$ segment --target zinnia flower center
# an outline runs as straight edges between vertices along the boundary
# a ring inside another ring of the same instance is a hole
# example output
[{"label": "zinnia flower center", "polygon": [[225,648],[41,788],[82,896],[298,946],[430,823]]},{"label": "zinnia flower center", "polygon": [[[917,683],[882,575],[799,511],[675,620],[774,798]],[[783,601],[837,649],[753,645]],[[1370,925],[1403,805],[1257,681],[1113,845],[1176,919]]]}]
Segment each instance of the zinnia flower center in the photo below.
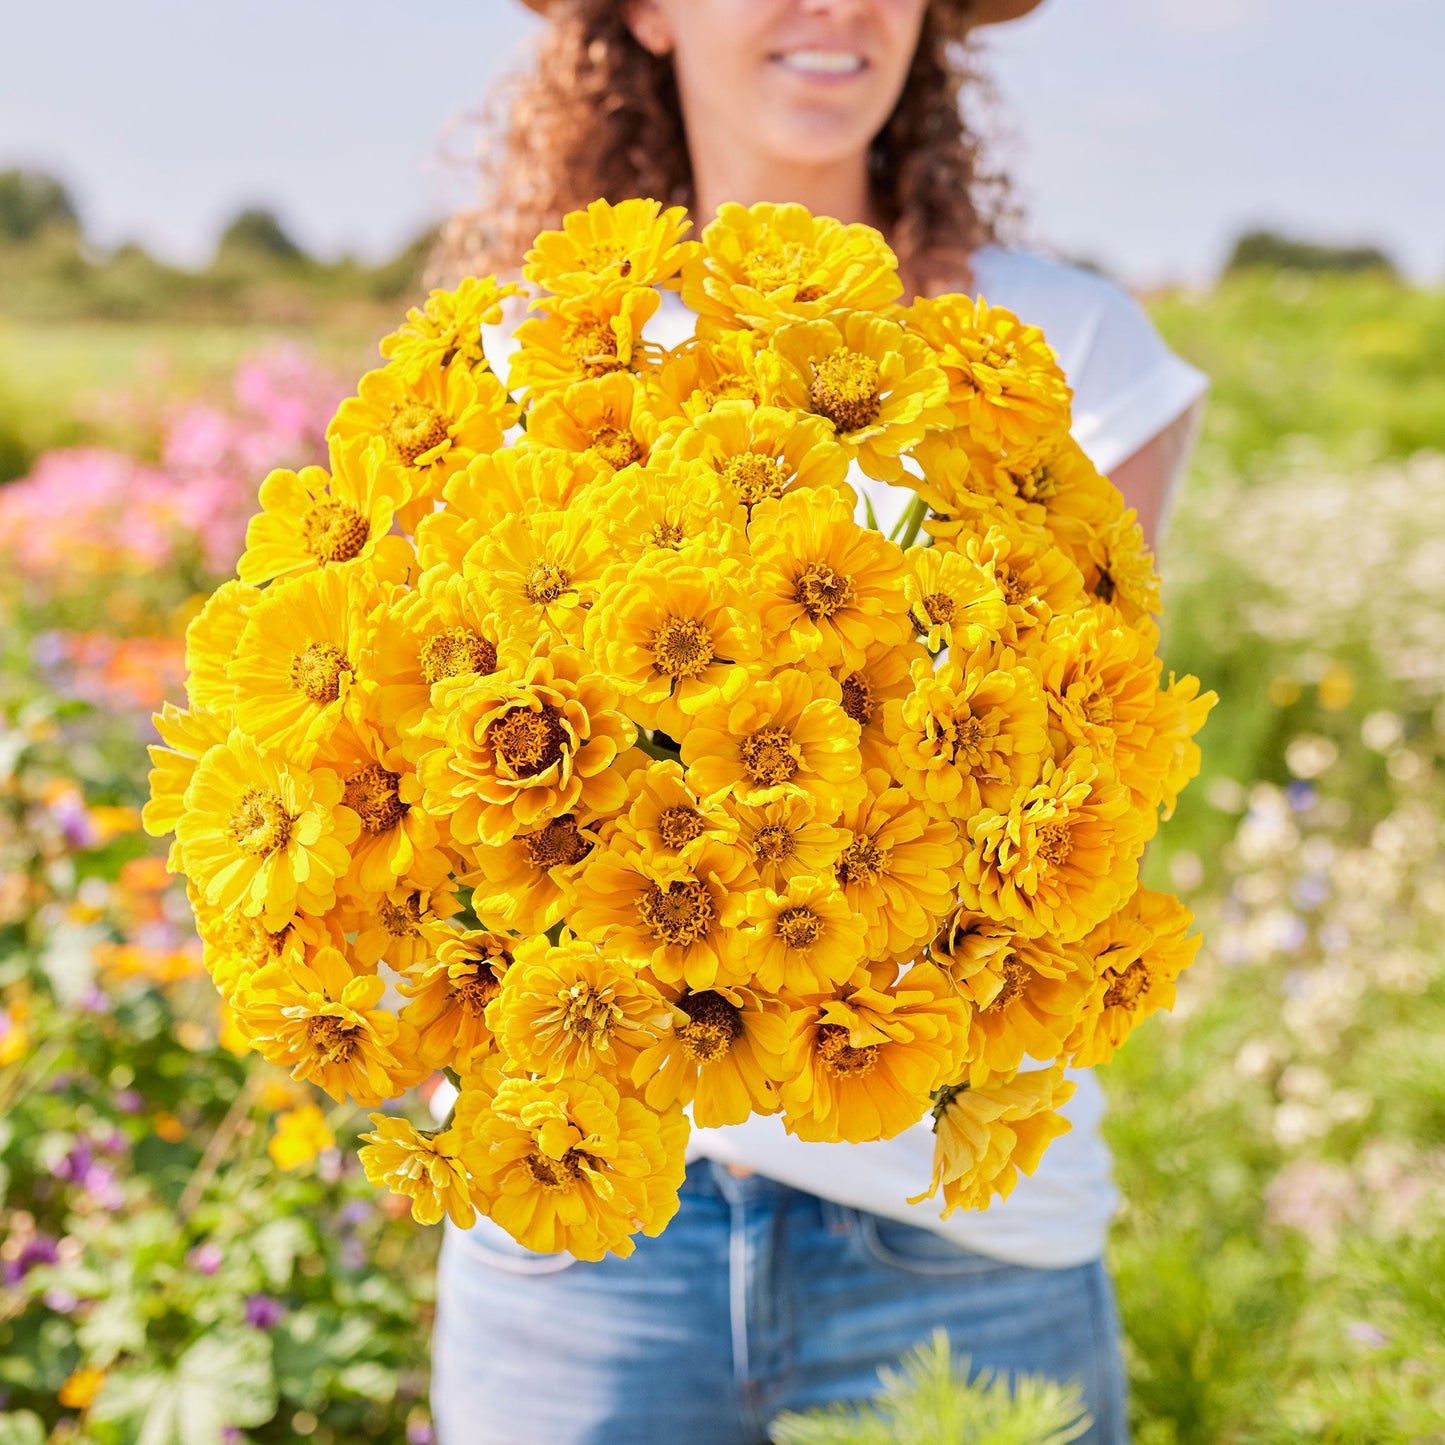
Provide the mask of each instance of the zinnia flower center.
[{"label": "zinnia flower center", "polygon": [[1114,708],[1112,698],[1100,690],[1086,701],[1082,709],[1087,720],[1095,726],[1107,726],[1114,721]]},{"label": "zinnia flower center", "polygon": [[887,860],[886,851],[867,838],[855,838],[844,850],[835,868],[835,873],[841,886],[856,884],[871,885],[879,879]]},{"label": "zinnia flower center", "polygon": [[1032,591],[1025,579],[1013,567],[1004,567],[997,570],[996,579],[1003,593],[1005,602],[1009,607],[1023,606],[1032,600]]},{"label": "zinnia flower center", "polygon": [[610,1031],[622,1015],[622,1010],[612,999],[610,992],[602,993],[589,984],[580,981],[559,992],[558,1001],[562,1010],[562,1026],[565,1031],[575,1036],[584,1046],[602,1048],[606,1046]]},{"label": "zinnia flower center", "polygon": [[357,1052],[356,1026],[344,1023],[333,1015],[318,1015],[308,1020],[306,1027],[307,1044],[328,1062],[346,1062]]},{"label": "zinnia flower center", "polygon": [[848,1077],[858,1077],[868,1074],[877,1064],[878,1046],[873,1044],[858,1049],[850,1044],[850,1029],[838,1024],[823,1024],[817,1030],[817,1050],[826,1067],[836,1074]]},{"label": "zinnia flower center", "polygon": [[762,786],[776,786],[790,782],[798,767],[799,757],[791,735],[786,728],[775,725],[754,731],[740,743],[739,750],[743,768],[753,783]]},{"label": "zinnia flower center", "polygon": [[1105,568],[1101,568],[1099,576],[1093,587],[1093,594],[1102,601],[1111,604],[1114,600],[1116,593],[1116,584],[1109,570]]},{"label": "zinnia flower center", "polygon": [[871,358],[841,346],[826,358],[813,363],[813,375],[810,387],[810,401],[813,410],[833,422],[838,432],[846,433],[872,425],[880,414],[880,403],[877,391],[878,366]]},{"label": "zinnia flower center", "polygon": [[796,850],[795,838],[791,830],[783,824],[773,823],[760,827],[754,838],[754,849],[760,859],[767,862],[780,862],[793,854]]},{"label": "zinnia flower center", "polygon": [[527,1155],[524,1162],[535,1183],[546,1192],[567,1192],[574,1188],[581,1175],[580,1157],[577,1150],[568,1150],[560,1160],[554,1160],[536,1151]]},{"label": "zinnia flower center", "polygon": [[819,256],[815,249],[800,242],[762,243],[742,260],[742,272],[748,284],[763,292],[770,292],[789,285],[796,287],[795,300],[806,303],[817,300],[822,294],[821,288],[803,283],[805,277],[815,271],[819,263]]},{"label": "zinnia flower center", "polygon": [[944,723],[941,731],[945,740],[952,733],[952,757],[955,762],[961,762],[970,767],[977,767],[987,755],[988,729],[976,715]]},{"label": "zinnia flower center", "polygon": [[777,933],[787,947],[800,950],[807,949],[817,942],[824,930],[823,921],[811,909],[799,906],[785,909],[777,916],[776,925]]},{"label": "zinnia flower center", "polygon": [[853,600],[855,589],[852,576],[837,571],[826,562],[813,562],[796,579],[794,597],[811,619],[829,618]]},{"label": "zinnia flower center", "polygon": [[686,946],[705,936],[711,927],[714,915],[713,901],[704,885],[694,880],[670,882],[665,889],[652,881],[636,902],[638,913],[656,940],[670,946]]},{"label": "zinnia flower center", "polygon": [[404,406],[393,406],[393,415],[388,427],[388,436],[394,450],[403,465],[411,466],[423,455],[448,441],[448,430],[445,417],[433,408],[422,403],[414,403]]},{"label": "zinnia flower center", "polygon": [[332,643],[311,642],[302,653],[293,656],[290,672],[292,686],[318,705],[325,705],[338,700],[341,686],[341,673],[350,671],[350,665],[344,653]]},{"label": "zinnia flower center", "polygon": [[567,732],[557,708],[549,703],[539,708],[513,707],[488,727],[487,741],[508,768],[518,777],[533,777],[558,763],[563,756]]},{"label": "zinnia flower center", "polygon": [[529,601],[538,605],[546,605],[556,602],[570,589],[572,581],[570,571],[548,562],[538,562],[533,568],[523,588],[524,594]]},{"label": "zinnia flower center", "polygon": [[430,685],[450,677],[471,673],[487,675],[495,671],[497,663],[496,645],[467,626],[459,626],[436,632],[429,636],[420,649],[419,662],[423,678]]},{"label": "zinnia flower center", "polygon": [[655,522],[651,534],[651,540],[654,547],[678,551],[684,540],[684,532],[681,526],[665,519]]},{"label": "zinnia flower center", "polygon": [[1070,854],[1072,845],[1072,832],[1066,824],[1058,823],[1047,823],[1040,826],[1037,833],[1036,852],[1053,866],[1061,866],[1066,862]]},{"label": "zinnia flower center", "polygon": [[253,787],[244,793],[237,808],[228,821],[227,834],[241,852],[254,857],[265,857],[287,846],[296,817],[288,812],[281,797],[270,790]]},{"label": "zinnia flower center", "polygon": [[687,805],[673,805],[663,810],[658,819],[657,830],[665,846],[677,852],[701,835],[707,829],[704,821],[696,810]]},{"label": "zinnia flower center", "polygon": [[855,672],[846,677],[841,684],[842,696],[841,706],[848,717],[863,727],[869,723],[873,715],[872,690],[865,676],[860,672]]},{"label": "zinnia flower center", "polygon": [[1060,488],[1047,463],[1028,473],[1012,475],[1016,493],[1021,499],[1030,502],[1044,502],[1059,494]]},{"label": "zinnia flower center", "polygon": [[922,606],[930,622],[936,625],[951,623],[956,613],[956,604],[953,598],[944,593],[932,593],[922,597]]},{"label": "zinnia flower center", "polygon": [[986,1013],[1004,1010],[1016,998],[1022,994],[1030,976],[1030,969],[1011,955],[1003,965],[1002,982],[999,991],[982,1011]]},{"label": "zinnia flower center", "polygon": [[413,891],[402,903],[398,904],[389,899],[382,899],[377,910],[379,921],[386,932],[397,938],[415,937],[420,936],[421,907],[419,894]]},{"label": "zinnia flower center", "polygon": [[541,829],[519,836],[518,840],[526,846],[530,863],[537,869],[544,870],[557,866],[571,866],[581,861],[593,847],[592,839],[580,832],[573,814],[568,813],[551,820]]},{"label": "zinnia flower center", "polygon": [[696,618],[672,616],[667,619],[652,636],[651,647],[656,669],[664,675],[676,678],[695,678],[702,674],[712,662],[714,655],[711,632]]},{"label": "zinnia flower center", "polygon": [[487,1006],[500,990],[501,986],[490,964],[478,964],[475,974],[451,981],[451,998],[464,1012],[473,1017],[480,1017]]},{"label": "zinnia flower center", "polygon": [[375,835],[392,829],[408,813],[408,805],[400,800],[398,791],[399,775],[388,770],[379,763],[372,763],[349,776],[345,781],[342,802],[358,814],[364,832]]},{"label": "zinnia flower center", "polygon": [[322,564],[347,562],[360,554],[369,540],[370,523],[360,512],[346,503],[334,500],[325,500],[317,503],[301,519],[302,542],[306,551]]},{"label": "zinnia flower center", "polygon": [[1136,961],[1112,982],[1104,997],[1104,1008],[1122,1007],[1133,1008],[1140,994],[1146,989],[1152,979],[1149,970],[1142,961]]},{"label": "zinnia flower center", "polygon": [[608,426],[604,426],[593,432],[589,450],[616,471],[640,460],[644,453],[633,433]]},{"label": "zinnia flower center", "polygon": [[722,478],[736,489],[742,502],[750,508],[765,499],[780,497],[786,490],[788,474],[783,464],[776,458],[759,452],[745,452],[727,459],[721,470]]},{"label": "zinnia flower center", "polygon": [[688,1016],[689,1022],[676,1032],[686,1053],[701,1064],[710,1063],[727,1054],[744,1031],[740,1010],[719,993],[710,990],[684,996],[677,1004]]},{"label": "zinnia flower center", "polygon": [[592,316],[579,318],[569,323],[564,330],[562,341],[563,347],[574,360],[585,377],[593,378],[625,369],[625,365],[617,354],[618,342],[613,329],[605,318]]}]

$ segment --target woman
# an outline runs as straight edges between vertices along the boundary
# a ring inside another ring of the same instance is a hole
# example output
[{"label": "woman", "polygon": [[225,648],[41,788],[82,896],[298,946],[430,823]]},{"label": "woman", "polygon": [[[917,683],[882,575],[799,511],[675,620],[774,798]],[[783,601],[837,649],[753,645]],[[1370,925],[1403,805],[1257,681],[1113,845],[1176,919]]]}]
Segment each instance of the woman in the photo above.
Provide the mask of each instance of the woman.
[{"label": "woman", "polygon": [[[659,1239],[640,1238],[635,1256],[593,1264],[527,1252],[487,1221],[444,1242],[436,1329],[434,1403],[442,1445],[533,1445],[762,1442],[774,1413],[872,1393],[878,1369],[941,1325],[977,1368],[1034,1372],[1083,1383],[1095,1445],[1125,1441],[1122,1372],[1110,1285],[1100,1257],[1115,1198],[1099,1127],[1103,1097],[1086,1073],[1067,1112],[1074,1126],[1005,1204],[940,1221],[936,1206],[903,1204],[928,1178],[933,1142],[926,1126],[874,1146],[800,1144],[773,1118],[695,1134],[680,1212]],[[459,217],[442,244],[451,271],[514,270],[532,237],[590,199],[649,195],[709,217],[723,201],[800,201],[816,212],[879,226],[896,249],[910,294],[970,289],[1044,327],[1075,389],[1075,436],[1138,511],[1151,540],[1193,436],[1205,379],[1169,353],[1137,305],[1104,280],[994,243],[998,185],[984,175],[957,105],[970,57],[962,43],[971,27],[1020,17],[1040,0],[587,0],[526,0],[551,20],[537,69],[515,100],[487,223]],[[668,346],[686,337],[691,319],[670,294],[647,334]],[[909,494],[854,478],[871,491],[885,532]]]}]

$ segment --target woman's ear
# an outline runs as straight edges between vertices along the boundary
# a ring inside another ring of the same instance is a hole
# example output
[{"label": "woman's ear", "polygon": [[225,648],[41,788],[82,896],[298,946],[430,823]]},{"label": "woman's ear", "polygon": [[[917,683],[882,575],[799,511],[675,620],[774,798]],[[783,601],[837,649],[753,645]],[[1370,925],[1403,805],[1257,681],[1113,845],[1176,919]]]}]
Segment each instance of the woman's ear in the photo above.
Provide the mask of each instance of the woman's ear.
[{"label": "woman's ear", "polygon": [[670,53],[674,46],[674,39],[669,19],[660,0],[626,0],[623,10],[624,20],[637,42],[653,55],[661,57]]}]

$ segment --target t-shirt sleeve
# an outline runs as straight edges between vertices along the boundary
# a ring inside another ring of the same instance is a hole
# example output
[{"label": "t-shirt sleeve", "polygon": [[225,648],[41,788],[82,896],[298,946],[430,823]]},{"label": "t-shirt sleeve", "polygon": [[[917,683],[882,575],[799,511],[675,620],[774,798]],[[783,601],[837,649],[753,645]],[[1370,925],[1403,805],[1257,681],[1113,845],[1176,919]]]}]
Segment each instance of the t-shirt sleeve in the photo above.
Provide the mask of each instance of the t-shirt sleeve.
[{"label": "t-shirt sleeve", "polygon": [[[1114,285],[1095,279],[1091,322],[1086,341],[1068,374],[1073,391],[1074,436],[1099,469],[1107,474],[1182,416],[1198,407],[1208,388],[1208,378],[1170,350],[1139,303]],[[1181,452],[1179,471],[1187,458],[1187,448]],[[1178,476],[1166,480],[1171,490]]]}]

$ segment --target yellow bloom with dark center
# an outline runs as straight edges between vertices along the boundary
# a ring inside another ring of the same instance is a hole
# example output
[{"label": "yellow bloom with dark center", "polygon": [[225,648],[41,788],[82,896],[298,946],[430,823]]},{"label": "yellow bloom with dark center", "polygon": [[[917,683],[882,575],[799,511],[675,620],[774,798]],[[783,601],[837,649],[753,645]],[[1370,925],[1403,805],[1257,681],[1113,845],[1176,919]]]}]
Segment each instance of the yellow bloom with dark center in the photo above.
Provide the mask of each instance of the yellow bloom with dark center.
[{"label": "yellow bloom with dark center", "polygon": [[866,920],[865,953],[868,958],[901,962],[914,957],[935,932],[936,920],[950,909],[954,896],[953,878],[961,851],[957,826],[891,782],[885,771],[874,769],[865,774],[867,791],[862,801],[845,811],[838,822],[846,837],[834,871],[851,909]]},{"label": "yellow bloom with dark center", "polygon": [[753,987],[772,995],[783,991],[800,996],[821,993],[845,982],[864,961],[865,920],[852,911],[833,877],[801,876],[793,878],[782,890],[757,889],[738,902],[736,919],[746,928],[746,946]]},{"label": "yellow bloom with dark center", "polygon": [[745,896],[742,862],[736,851],[721,842],[706,841],[698,850],[684,873],[675,863],[659,868],[653,859],[623,845],[595,849],[584,868],[569,921],[581,936],[603,941],[645,964],[660,985],[705,990],[746,982],[747,964],[738,930],[727,922]]},{"label": "yellow bloom with dark center", "polygon": [[260,969],[272,963],[302,962],[322,945],[346,949],[345,933],[336,925],[334,913],[319,918],[299,913],[277,931],[269,930],[260,919],[206,904],[192,889],[191,902],[203,948],[202,962],[224,998],[228,999]]},{"label": "yellow bloom with dark center", "polygon": [[781,364],[769,351],[757,352],[752,331],[732,331],[706,340],[692,335],[664,354],[655,370],[642,375],[654,411],[668,423],[696,421],[722,403],[740,401],[759,407],[771,406],[781,377]]},{"label": "yellow bloom with dark center", "polygon": [[928,546],[914,546],[904,552],[906,568],[902,583],[913,627],[930,651],[937,653],[941,648],[967,651],[998,640],[1008,621],[1007,608],[996,579],[962,554]]},{"label": "yellow bloom with dark center", "polygon": [[801,490],[759,503],[753,510],[749,531],[753,562],[753,583],[767,655],[782,664],[804,660],[825,668],[859,669],[872,649],[905,644],[912,630],[903,589],[904,569],[902,549],[872,529],[860,526],[853,518],[857,498],[849,486]]},{"label": "yellow bloom with dark center", "polygon": [[909,329],[931,346],[947,380],[947,402],[959,425],[966,427],[976,443],[997,454],[1023,450],[1042,438],[1069,430],[1071,393],[1056,357],[1039,327],[1025,325],[1006,308],[990,306],[985,299],[956,294],[937,298],[918,298],[905,313]]},{"label": "yellow bloom with dark center", "polygon": [[671,1004],[671,1027],[656,1043],[640,1051],[631,1076],[650,1108],[664,1109],[675,1104],[691,1104],[695,1126],[709,1128],[744,1122],[751,1114],[771,1115],[780,1107],[777,1084],[789,1036],[787,1005],[744,987],[681,992]]},{"label": "yellow bloom with dark center", "polygon": [[922,963],[889,985],[894,969],[861,970],[833,996],[812,1000],[794,1013],[784,1078],[780,1085],[785,1126],[790,1133],[809,1141],[859,1143],[891,1138],[919,1122],[928,1110],[932,1091],[953,1074],[962,1059],[967,1035],[967,1007],[957,996],[947,978],[934,966]]},{"label": "yellow bloom with dark center", "polygon": [[236,692],[235,722],[262,746],[275,749],[306,763],[348,714],[357,712],[350,695],[358,674],[359,660],[369,645],[369,615],[377,594],[376,585],[365,570],[328,568],[273,585],[251,609],[227,673]]},{"label": "yellow bloom with dark center", "polygon": [[994,955],[985,968],[956,983],[962,996],[973,1005],[968,1050],[968,1080],[975,1088],[1013,1076],[1027,1056],[1043,1064],[1061,1056],[1094,984],[1094,969],[1086,951],[1080,944],[1063,945],[1050,938],[1029,939],[1016,936],[1009,948]]},{"label": "yellow bloom with dark center", "polygon": [[1180,791],[1198,774],[1201,763],[1201,750],[1194,740],[1219,698],[1213,691],[1201,693],[1199,679],[1190,675],[1178,679],[1171,671],[1168,685],[1157,696],[1154,726],[1156,739],[1161,747],[1167,745],[1170,751],[1170,764],[1165,776],[1161,793],[1162,815],[1166,820],[1172,815]]},{"label": "yellow bloom with dark center", "polygon": [[640,975],[637,967],[611,944],[571,938],[555,946],[542,936],[518,945],[500,992],[488,1007],[486,1021],[506,1057],[506,1070],[558,1080],[602,1075],[617,1085],[626,1080],[641,1050],[655,1043],[671,1024],[670,1007],[654,985]]},{"label": "yellow bloom with dark center", "polygon": [[364,1143],[358,1154],[369,1183],[410,1199],[412,1215],[420,1224],[438,1224],[445,1213],[458,1228],[470,1228],[475,1222],[475,1209],[469,1193],[467,1169],[458,1156],[463,1140],[453,1128],[434,1134],[419,1132],[409,1121],[374,1113],[370,1116],[374,1132],[359,1136]]},{"label": "yellow bloom with dark center", "polygon": [[580,644],[587,610],[594,604],[609,561],[605,531],[595,525],[582,507],[560,512],[537,511],[508,517],[481,539],[467,554],[463,575],[489,598],[497,616],[500,640],[530,650],[539,641]]},{"label": "yellow bloom with dark center", "polygon": [[1160,664],[1151,638],[1128,626],[1115,610],[1100,606],[1055,619],[1046,632],[1038,661],[1044,696],[1049,709],[1054,752],[1059,757],[1079,746],[1106,760],[1133,795],[1137,807],[1152,808],[1158,805],[1174,754],[1169,737],[1156,733]]},{"label": "yellow bloom with dark center", "polygon": [[824,420],[775,406],[759,406],[745,400],[724,400],[689,422],[666,430],[658,444],[659,452],[686,460],[703,459],[717,475],[729,498],[747,508],[794,491],[845,483],[850,456]]},{"label": "yellow bloom with dark center", "polygon": [[1107,525],[1092,532],[1085,545],[1087,560],[1081,568],[1086,594],[1096,601],[1116,608],[1133,625],[1160,612],[1160,580],[1135,512],[1131,509]]},{"label": "yellow bloom with dark center", "polygon": [[683,266],[683,301],[699,317],[698,332],[705,337],[737,328],[766,334],[791,321],[820,319],[844,308],[862,311],[884,308],[902,293],[895,256],[877,230],[861,224],[844,224],[831,218],[812,216],[802,205],[761,202],[748,207],[733,203],[724,204],[702,233],[702,249]]},{"label": "yellow bloom with dark center", "polygon": [[661,878],[673,871],[684,875],[695,857],[708,842],[735,843],[740,827],[719,799],[701,799],[689,785],[681,764],[666,758],[637,769],[630,774],[628,808],[613,821],[618,845],[635,848],[646,857],[652,870]]},{"label": "yellow bloom with dark center", "polygon": [[356,814],[342,805],[343,781],[330,770],[307,771],[257,747],[252,738],[234,729],[225,743],[211,747],[196,764],[175,829],[187,875],[208,904],[260,918],[268,929],[281,929],[297,911],[322,915],[334,904],[336,882],[349,868],[349,847],[361,829]]},{"label": "yellow bloom with dark center", "polygon": [[751,579],[741,563],[701,548],[687,548],[676,552],[660,549],[639,560],[603,590],[585,620],[584,645],[599,669],[613,679],[625,697],[628,714],[647,728],[660,728],[675,739],[685,736],[692,719],[709,706],[737,696],[760,666],[761,640],[749,590]]},{"label": "yellow bloom with dark center", "polygon": [[489,676],[503,666],[522,666],[531,649],[503,643],[495,614],[484,592],[453,571],[442,568],[422,575],[418,587],[382,589],[371,617],[366,643],[358,662],[366,687],[365,713],[390,734],[404,739],[412,733],[431,700],[434,685],[457,676]]},{"label": "yellow bloom with dark center", "polygon": [[340,894],[333,917],[344,932],[355,936],[348,952],[358,966],[372,970],[383,959],[394,971],[403,972],[434,956],[441,942],[451,934],[445,922],[460,910],[453,884],[448,880],[433,888],[412,887],[406,881],[382,894]]},{"label": "yellow bloom with dark center", "polygon": [[558,1082],[499,1076],[486,1085],[472,1081],[462,1090],[453,1127],[467,1137],[461,1154],[472,1176],[472,1195],[477,1206],[525,1247],[544,1253],[566,1251],[580,1259],[597,1260],[610,1251],[624,1258],[634,1252],[633,1231],[658,1235],[677,1209],[677,1190],[683,1177],[687,1127],[679,1109],[661,1118],[637,1098],[622,1094],[606,1080],[597,1077]]},{"label": "yellow bloom with dark center", "polygon": [[914,1204],[935,1196],[942,1188],[945,1219],[958,1209],[986,1209],[995,1195],[1005,1200],[1013,1191],[1020,1171],[1032,1176],[1049,1142],[1070,1130],[1071,1124],[1056,1111],[1071,1097],[1076,1085],[1064,1077],[1063,1064],[1019,1074],[1012,1080],[977,1089],[962,1087],[947,1089],[934,1110],[935,1154],[930,1189],[908,1201]]},{"label": "yellow bloom with dark center", "polygon": [[895,482],[905,476],[900,457],[923,440],[928,433],[950,426],[945,379],[929,346],[897,323],[863,311],[836,312],[831,318],[788,325],[771,337],[770,346],[784,364],[778,401],[800,412],[819,416],[832,425],[836,438],[869,477]]},{"label": "yellow bloom with dark center", "polygon": [[292,1078],[314,1083],[339,1102],[349,1099],[365,1107],[376,1107],[418,1083],[430,1071],[417,1060],[415,1032],[379,1005],[387,985],[375,974],[355,974],[341,951],[323,946],[302,965],[271,964],[258,972],[233,1000],[238,1023],[253,1046],[268,1062],[290,1069]]},{"label": "yellow bloom with dark center", "polygon": [[588,298],[601,291],[620,286],[675,289],[678,272],[699,247],[683,238],[692,225],[683,206],[664,208],[652,199],[628,199],[616,204],[601,199],[564,216],[561,230],[542,231],[527,254],[522,272],[527,281],[560,297]]},{"label": "yellow bloom with dark center", "polygon": [[825,673],[783,668],[769,680],[751,680],[736,698],[715,701],[696,715],[681,742],[681,757],[692,785],[702,796],[727,792],[739,803],[755,806],[797,794],[809,798],[819,821],[831,822],[863,793],[856,726],[841,709],[839,685]]},{"label": "yellow bloom with dark center", "polygon": [[484,923],[526,935],[542,933],[561,920],[576,901],[576,886],[586,859],[599,840],[599,822],[583,822],[571,812],[564,812],[498,846],[479,846],[470,851],[473,910]]},{"label": "yellow bloom with dark center", "polygon": [[463,367],[414,366],[396,362],[363,375],[356,396],[342,402],[327,433],[342,440],[379,437],[384,441],[390,461],[406,473],[411,498],[398,514],[407,531],[440,500],[448,478],[466,467],[475,456],[492,452],[503,444],[504,432],[516,422],[518,410],[497,378],[488,370],[473,370]]},{"label": "yellow bloom with dark center", "polygon": [[235,702],[235,690],[227,672],[228,663],[235,653],[250,610],[263,595],[260,590],[238,580],[229,580],[218,587],[186,629],[185,657],[187,697],[191,705],[215,713],[231,710]]},{"label": "yellow bloom with dark center", "polygon": [[932,804],[963,823],[983,806],[1006,808],[1016,789],[1036,781],[1044,757],[1052,755],[1047,727],[1048,713],[1035,676],[1012,649],[986,646],[960,657],[952,656],[935,670],[929,660],[914,661],[912,694],[887,706],[884,728],[898,749],[898,780],[913,796]]},{"label": "yellow bloom with dark center", "polygon": [[450,875],[452,863],[444,852],[436,823],[421,806],[422,788],[414,770],[397,746],[390,746],[370,723],[344,721],[318,752],[317,764],[335,772],[343,782],[342,803],[356,814],[362,827],[352,849],[352,865],[339,887],[348,895],[384,894],[400,886],[435,888]]},{"label": "yellow bloom with dark center", "polygon": [[702,460],[683,460],[674,453],[655,453],[646,466],[632,466],[598,481],[585,493],[585,506],[607,538],[614,570],[650,555],[699,547],[718,555],[747,560],[746,512],[715,472]]},{"label": "yellow bloom with dark center", "polygon": [[844,836],[836,825],[818,821],[808,797],[795,794],[760,804],[742,804],[724,794],[722,801],[739,849],[747,863],[754,886],[783,892],[798,877],[830,876],[843,846]]},{"label": "yellow bloom with dark center", "polygon": [[1076,941],[1120,906],[1136,886],[1139,859],[1154,823],[1133,807],[1128,791],[1083,750],[1077,750],[1059,763],[1046,759],[1038,783],[1018,790],[1006,811],[984,808],[969,821],[960,892],[962,901],[973,910],[1014,925],[1017,931],[1033,938],[1050,933],[1063,942]]},{"label": "yellow bloom with dark center", "polygon": [[610,473],[646,461],[658,436],[660,421],[648,406],[642,382],[630,373],[622,372],[582,381],[539,397],[529,413],[522,448],[541,446],[584,455]]},{"label": "yellow bloom with dark center", "polygon": [[640,369],[644,359],[641,331],[660,305],[660,292],[650,287],[629,286],[556,301],[546,315],[529,318],[516,327],[515,338],[520,347],[511,360],[508,383],[512,392],[526,391],[529,405],[549,391],[563,390],[575,382]]},{"label": "yellow bloom with dark center", "polygon": [[636,725],[622,712],[616,684],[594,670],[588,656],[576,648],[558,647],[549,654],[532,656],[524,671],[452,677],[435,685],[434,702],[419,722],[417,736],[423,746],[417,764],[427,811],[447,819],[452,838],[463,846],[502,843],[563,813],[585,809],[616,812],[626,799],[627,784],[611,765],[636,739]]},{"label": "yellow bloom with dark center", "polygon": [[844,712],[860,726],[859,747],[864,771],[877,768],[894,775],[897,769],[897,750],[885,727],[888,704],[912,693],[912,663],[927,656],[925,649],[915,637],[900,646],[871,645],[862,666],[850,670],[840,666],[831,670],[840,683]]},{"label": "yellow bloom with dark center", "polygon": [[[152,723],[161,740],[160,745],[150,745],[147,750],[152,764],[149,780],[149,798],[142,811],[142,825],[150,836],[161,837],[174,831],[185,810],[184,799],[199,761],[209,749],[228,740],[233,725],[230,711],[212,713],[203,708],[181,709],[165,702],[161,712],[152,716]],[[173,841],[167,857],[167,867],[172,873],[186,871],[178,838]]]},{"label": "yellow bloom with dark center", "polygon": [[1192,963],[1202,939],[1188,936],[1194,916],[1177,898],[1139,887],[1122,909],[1091,931],[1078,947],[1092,959],[1097,977],[1068,1044],[1072,1063],[1082,1067],[1107,1063],[1136,1026],[1159,1009],[1173,1009],[1177,976]]},{"label": "yellow bloom with dark center", "polygon": [[390,535],[395,515],[411,497],[406,472],[390,459],[384,440],[359,436],[348,443],[330,439],[330,470],[313,465],[299,471],[273,470],[260,486],[259,511],[248,523],[245,550],[236,567],[240,580],[253,585],[310,571],[367,562],[380,578],[402,580],[414,557],[404,537]]},{"label": "yellow bloom with dark center", "polygon": [[403,325],[380,342],[381,354],[390,361],[413,366],[462,367],[473,369],[485,363],[480,330],[485,325],[497,325],[503,318],[502,304],[507,298],[522,294],[522,287],[500,283],[493,277],[467,277],[453,290],[432,290],[422,308],[410,307]]},{"label": "yellow bloom with dark center", "polygon": [[494,1035],[486,1021],[485,1010],[500,991],[502,980],[513,960],[513,938],[483,929],[450,933],[438,946],[434,957],[418,961],[398,987],[411,1001],[401,1010],[401,1018],[417,1030],[417,1058],[433,1070],[494,1049]]},{"label": "yellow bloom with dark center", "polygon": [[1003,959],[1014,947],[1016,936],[1010,927],[958,905],[945,918],[933,940],[927,946],[926,957],[944,971],[961,990],[977,974],[987,971],[997,978]]}]

